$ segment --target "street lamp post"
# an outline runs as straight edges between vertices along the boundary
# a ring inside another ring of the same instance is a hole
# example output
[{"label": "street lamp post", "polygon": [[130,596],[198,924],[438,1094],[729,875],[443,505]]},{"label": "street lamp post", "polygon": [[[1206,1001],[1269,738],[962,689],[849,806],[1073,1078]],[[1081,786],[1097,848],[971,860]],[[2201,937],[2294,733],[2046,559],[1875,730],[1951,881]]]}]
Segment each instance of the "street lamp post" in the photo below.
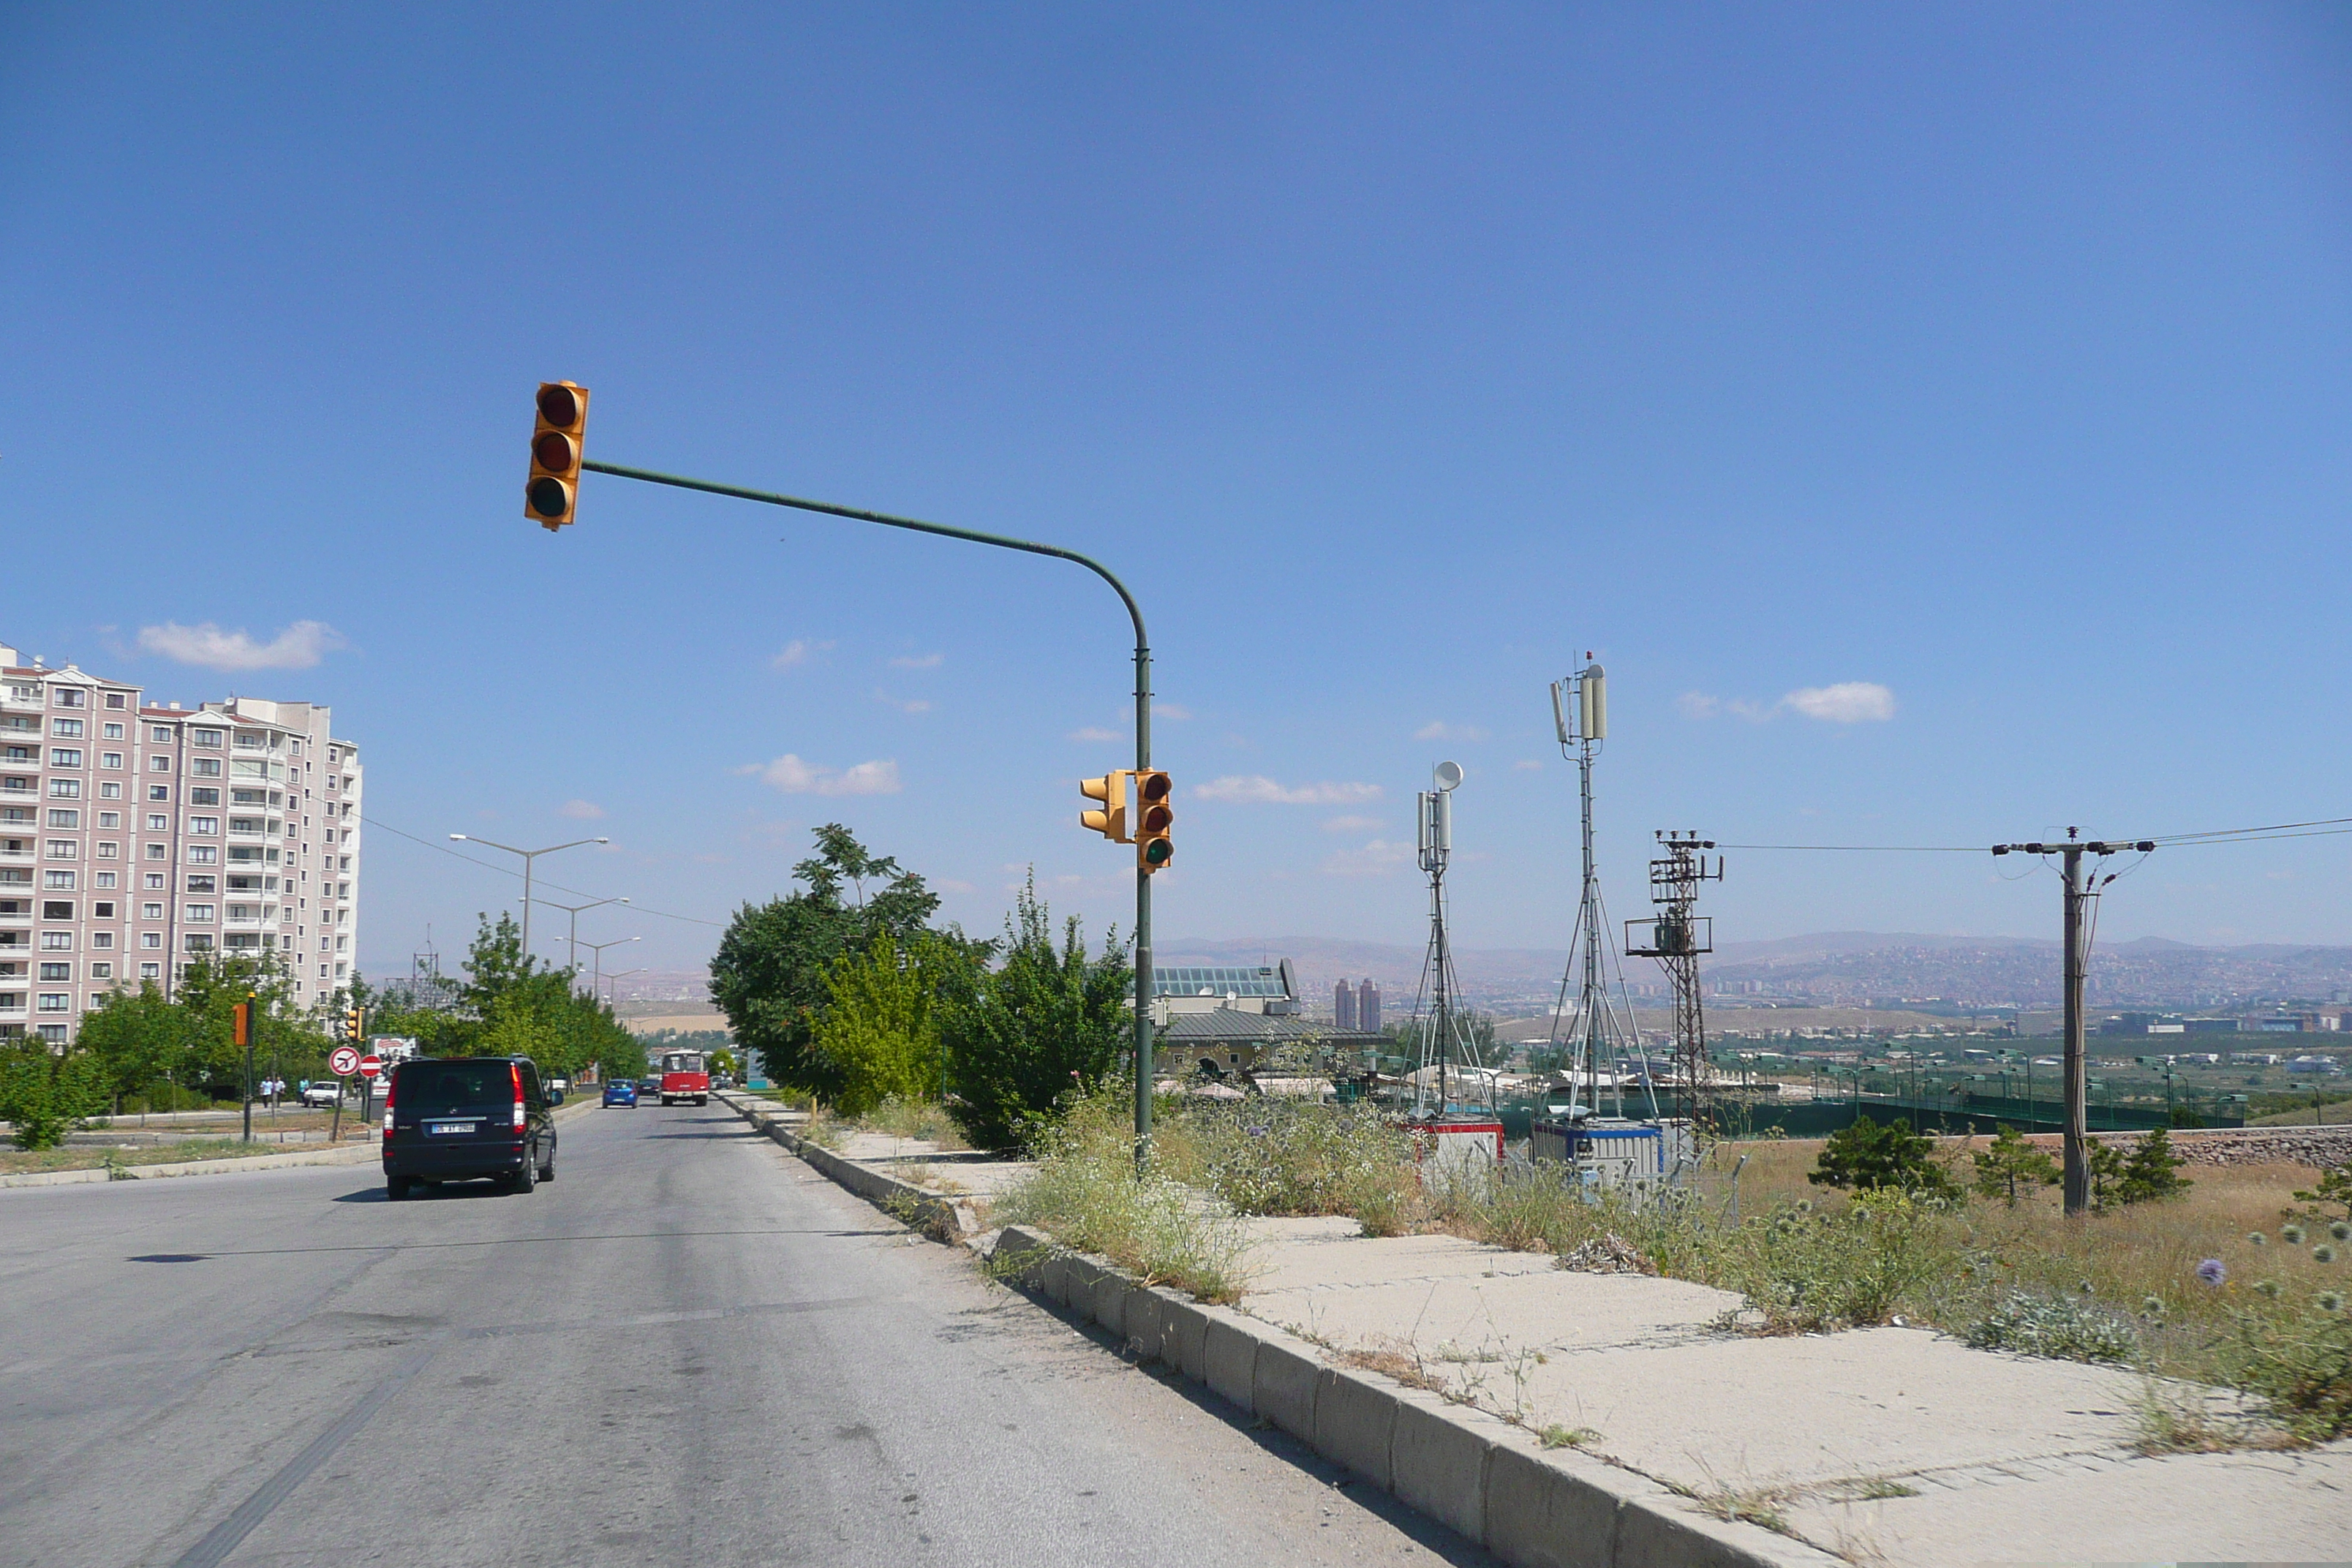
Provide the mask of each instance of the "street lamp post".
[{"label": "street lamp post", "polygon": [[610,985],[611,992],[608,999],[613,1005],[617,1006],[617,981],[638,973],[646,972],[641,967],[617,973],[614,975],[602,978]]},{"label": "street lamp post", "polygon": [[[764,503],[1066,560],[1092,571],[1116,592],[1131,620],[1134,635],[1136,768],[1139,773],[1150,768],[1150,656],[1144,621],[1134,595],[1107,567],[1083,553],[1061,547],[886,513],[622,466],[582,460],[577,470]],[[1149,1159],[1151,1127],[1153,1071],[1151,875],[1156,867],[1139,862],[1137,869],[1134,977],[1134,1153],[1139,1169]],[[561,521],[572,521],[567,504]]]},{"label": "street lamp post", "polygon": [[531,885],[534,861],[538,856],[592,843],[601,845],[609,843],[609,837],[600,837],[578,840],[537,849],[525,849],[458,833],[453,833],[448,836],[452,841],[474,843],[516,854],[522,858],[524,865],[524,892],[521,939],[521,954],[526,963],[530,955],[530,923]]},{"label": "street lamp post", "polygon": [[[604,948],[615,945],[622,945],[642,940],[635,935],[600,943],[585,943],[592,951],[594,967],[592,976],[592,1000],[596,997],[598,985],[601,982],[601,954]],[[625,973],[633,973],[642,971],[633,970]]]},{"label": "street lamp post", "polygon": [[626,896],[599,900],[575,906],[564,905],[554,900],[540,900],[535,901],[566,911],[570,917],[568,935],[568,960],[570,967],[576,971],[576,952],[579,945],[576,934],[578,912],[611,904],[628,904],[631,900]]}]

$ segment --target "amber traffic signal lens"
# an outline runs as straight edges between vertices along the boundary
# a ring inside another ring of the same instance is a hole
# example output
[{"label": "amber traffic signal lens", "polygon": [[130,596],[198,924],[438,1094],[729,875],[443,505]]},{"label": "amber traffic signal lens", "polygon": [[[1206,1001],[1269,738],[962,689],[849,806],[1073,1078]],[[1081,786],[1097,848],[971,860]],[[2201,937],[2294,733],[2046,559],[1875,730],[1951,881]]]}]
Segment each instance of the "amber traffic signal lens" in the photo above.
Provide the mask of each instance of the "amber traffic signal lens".
[{"label": "amber traffic signal lens", "polygon": [[551,425],[565,427],[574,425],[580,417],[580,406],[578,397],[572,389],[559,384],[551,384],[542,388],[538,396],[538,407],[541,416]]},{"label": "amber traffic signal lens", "polygon": [[543,477],[532,481],[528,488],[528,500],[533,514],[542,518],[561,518],[567,510],[569,499],[567,489],[562,481],[552,478]]},{"label": "amber traffic signal lens", "polygon": [[574,444],[569,436],[554,431],[541,434],[533,444],[534,460],[543,468],[555,472],[565,472],[576,463]]},{"label": "amber traffic signal lens", "polygon": [[1142,830],[1148,834],[1165,833],[1172,820],[1172,814],[1165,805],[1155,805],[1146,808],[1141,816]]}]

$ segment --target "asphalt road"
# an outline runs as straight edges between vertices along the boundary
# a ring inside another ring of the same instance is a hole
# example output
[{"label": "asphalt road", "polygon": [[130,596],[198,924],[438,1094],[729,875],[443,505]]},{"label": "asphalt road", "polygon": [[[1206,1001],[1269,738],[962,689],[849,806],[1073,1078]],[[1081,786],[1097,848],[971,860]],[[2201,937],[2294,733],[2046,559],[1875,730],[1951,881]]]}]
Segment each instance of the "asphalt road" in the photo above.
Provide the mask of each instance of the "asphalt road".
[{"label": "asphalt road", "polygon": [[916,1239],[750,1131],[722,1108],[646,1108],[578,1116],[563,1124],[558,1180],[525,1196],[459,1187],[392,1205],[370,1165],[0,1192],[0,1564],[1320,1564],[1495,1561],[1270,1431],[1253,1431],[1198,1389],[1130,1366],[1066,1321],[980,1277],[961,1253]]}]

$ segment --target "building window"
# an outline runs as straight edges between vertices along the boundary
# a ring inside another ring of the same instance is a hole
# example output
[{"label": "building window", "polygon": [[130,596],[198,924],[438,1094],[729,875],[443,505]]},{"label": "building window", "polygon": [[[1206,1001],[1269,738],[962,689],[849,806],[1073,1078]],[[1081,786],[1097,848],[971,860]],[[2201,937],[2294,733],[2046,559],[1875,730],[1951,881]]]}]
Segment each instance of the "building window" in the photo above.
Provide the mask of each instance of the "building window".
[{"label": "building window", "polygon": [[104,739],[119,741],[125,739],[125,726],[120,722],[107,722],[102,727],[102,735]]},{"label": "building window", "polygon": [[80,708],[85,706],[85,692],[81,689],[67,688],[53,689],[56,706],[67,708]]},{"label": "building window", "polygon": [[223,733],[220,730],[198,728],[192,731],[192,742],[195,746],[208,748],[219,748],[223,742]]},{"label": "building window", "polygon": [[221,804],[221,791],[216,787],[194,787],[187,792],[188,803],[196,805],[217,805]]},{"label": "building window", "polygon": [[78,829],[79,826],[79,814],[78,810],[68,808],[51,808],[47,814],[47,826],[57,829]]},{"label": "building window", "polygon": [[52,747],[50,752],[50,767],[64,769],[81,769],[83,754],[79,749]]},{"label": "building window", "polygon": [[118,829],[121,825],[121,814],[118,812],[102,811],[98,814],[98,826],[102,829]]},{"label": "building window", "polygon": [[187,858],[189,864],[209,865],[217,863],[218,854],[216,847],[207,846],[196,846],[189,847]]},{"label": "building window", "polygon": [[100,901],[93,904],[90,917],[95,920],[110,920],[115,917],[115,905],[110,901]]},{"label": "building window", "polygon": [[96,858],[108,859],[117,858],[120,846],[114,841],[102,841],[97,844],[95,851]]},{"label": "building window", "polygon": [[151,742],[159,744],[168,744],[173,740],[173,734],[171,729],[164,726],[158,725],[151,728]]},{"label": "building window", "polygon": [[158,784],[151,784],[148,789],[147,798],[151,803],[166,802],[171,798],[169,785]]},{"label": "building window", "polygon": [[69,900],[44,900],[42,917],[44,921],[69,921],[75,919],[75,904]]},{"label": "building window", "polygon": [[80,780],[53,777],[50,781],[49,795],[53,798],[69,799],[80,797]]},{"label": "building window", "polygon": [[127,694],[121,692],[110,692],[105,694],[105,706],[110,710],[122,710],[127,705]]},{"label": "building window", "polygon": [[72,890],[76,885],[76,872],[69,870],[50,869],[44,873],[44,887],[53,890]]},{"label": "building window", "polygon": [[169,754],[158,754],[151,755],[150,771],[159,773],[170,773],[173,768],[173,762]]},{"label": "building window", "polygon": [[215,906],[208,904],[188,904],[185,909],[185,919],[192,923],[210,923],[215,919]]},{"label": "building window", "polygon": [[150,931],[142,934],[141,946],[143,950],[155,950],[163,947],[163,938],[160,932]]},{"label": "building window", "polygon": [[70,994],[39,993],[37,1006],[39,1011],[45,1013],[63,1013],[70,1010]]},{"label": "building window", "polygon": [[55,963],[44,962],[39,966],[38,976],[41,981],[51,983],[72,981],[73,976],[73,967],[70,962]]},{"label": "building window", "polygon": [[163,917],[163,904],[157,902],[148,902],[142,905],[142,919],[149,921],[161,921]]},{"label": "building window", "polygon": [[101,753],[100,763],[101,768],[109,770],[121,770],[123,766],[123,754],[119,752],[109,752]]},{"label": "building window", "polygon": [[160,979],[160,962],[142,962],[140,967],[141,979]]},{"label": "building window", "polygon": [[68,1026],[63,1024],[43,1024],[37,1026],[37,1032],[46,1044],[61,1045],[67,1043]]},{"label": "building window", "polygon": [[170,823],[168,816],[162,814],[150,814],[147,819],[147,829],[152,832],[168,832]]},{"label": "building window", "polygon": [[148,844],[146,847],[146,858],[151,860],[163,860],[167,858],[167,846],[161,844]]},{"label": "building window", "polygon": [[213,940],[209,933],[189,933],[184,938],[184,946],[186,951],[193,952],[212,951]]},{"label": "building window", "polygon": [[73,933],[69,931],[45,931],[41,933],[40,949],[46,952],[68,952],[73,950]]},{"label": "building window", "polygon": [[193,776],[216,778],[221,776],[220,760],[216,758],[194,758],[192,763],[190,771]]},{"label": "building window", "polygon": [[188,819],[188,831],[193,835],[215,835],[218,831],[219,819],[212,816],[193,816]]},{"label": "building window", "polygon": [[89,976],[93,981],[110,980],[113,976],[113,967],[110,962],[93,962],[89,967]]},{"label": "building window", "polygon": [[115,873],[110,870],[105,870],[95,873],[92,886],[101,889],[113,889],[116,885]]},{"label": "building window", "polygon": [[122,798],[122,785],[117,781],[102,781],[99,786],[99,796],[103,799],[117,800]]},{"label": "building window", "polygon": [[83,738],[84,731],[83,720],[58,718],[52,721],[51,732],[54,737],[74,739]]},{"label": "building window", "polygon": [[51,859],[68,859],[79,858],[79,843],[73,840],[50,840],[47,844],[47,858]]},{"label": "building window", "polygon": [[[144,875],[143,885],[148,890],[162,890],[166,885],[166,876],[162,873],[150,872]],[[153,918],[161,918],[160,914]]]},{"label": "building window", "polygon": [[91,932],[91,944],[94,949],[110,950],[113,947],[113,933],[107,931]]}]

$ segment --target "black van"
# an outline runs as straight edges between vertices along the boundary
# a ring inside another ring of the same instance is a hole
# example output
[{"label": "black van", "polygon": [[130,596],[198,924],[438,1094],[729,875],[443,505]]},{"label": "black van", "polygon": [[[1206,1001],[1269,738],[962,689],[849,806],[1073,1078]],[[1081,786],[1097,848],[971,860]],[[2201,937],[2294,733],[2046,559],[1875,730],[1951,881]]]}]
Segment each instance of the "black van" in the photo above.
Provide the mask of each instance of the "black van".
[{"label": "black van", "polygon": [[533,1063],[526,1058],[414,1058],[400,1061],[390,1082],[383,1107],[382,1157],[389,1198],[405,1198],[414,1184],[488,1177],[502,1180],[512,1192],[530,1193],[539,1181],[554,1179],[557,1143],[549,1099]]}]

